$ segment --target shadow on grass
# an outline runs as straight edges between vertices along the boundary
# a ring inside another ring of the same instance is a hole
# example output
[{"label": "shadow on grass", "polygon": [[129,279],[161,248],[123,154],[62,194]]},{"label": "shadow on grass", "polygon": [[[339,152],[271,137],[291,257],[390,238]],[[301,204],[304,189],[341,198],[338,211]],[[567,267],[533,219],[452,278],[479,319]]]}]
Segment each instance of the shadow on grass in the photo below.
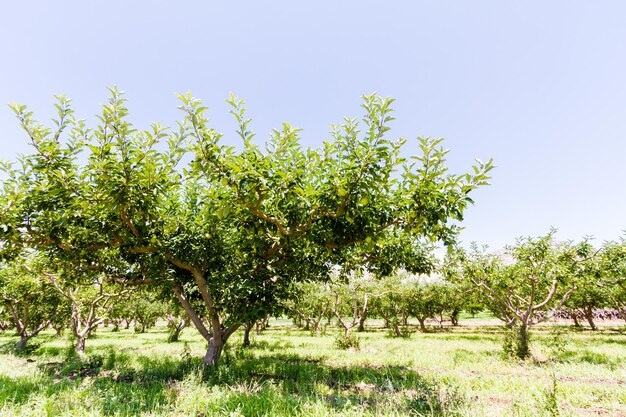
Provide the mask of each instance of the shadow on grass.
[{"label": "shadow on grass", "polygon": [[589,338],[589,342],[594,343],[598,343],[617,344],[626,346],[626,337],[614,336],[616,335],[610,334],[612,335],[608,335],[601,337],[595,337]]},{"label": "shadow on grass", "polygon": [[[376,415],[386,412],[404,415],[454,415],[464,402],[460,394],[453,388],[445,386],[432,379],[427,379],[411,368],[399,366],[368,365],[336,366],[326,364],[323,359],[280,354],[267,355],[256,357],[250,352],[239,349],[225,355],[223,365],[216,371],[207,370],[203,380],[212,385],[224,385],[236,387],[235,391],[242,393],[258,390],[259,386],[273,388],[264,388],[259,391],[273,397],[269,404],[282,404],[285,408],[290,404],[318,404],[319,407],[347,412],[355,408]],[[262,408],[257,415],[267,415],[277,411],[272,408]],[[255,401],[254,406],[261,405]]]},{"label": "shadow on grass", "polygon": [[18,338],[14,341],[10,341],[0,345],[0,353],[8,354],[12,354],[19,357],[26,357],[31,355],[38,350],[42,343],[41,340],[35,341],[32,340],[22,348],[18,350],[16,346]]},{"label": "shadow on grass", "polygon": [[[439,339],[444,339],[448,338],[454,340],[479,341],[500,342],[502,338],[502,330],[498,333],[492,332],[491,334],[469,333],[471,332],[457,333],[450,333],[446,335],[450,336],[445,338],[446,334],[440,334],[443,336]],[[435,337],[438,334],[432,333]]]},{"label": "shadow on grass", "polygon": [[605,366],[611,370],[616,370],[623,366],[624,361],[621,357],[613,358],[603,353],[594,352],[583,349],[574,351],[566,350],[559,354],[557,359],[562,362],[579,363],[586,363],[594,365],[601,365]]},{"label": "shadow on grass", "polygon": [[352,415],[365,414],[380,415],[388,413],[398,415],[454,415],[464,403],[462,396],[453,388],[424,377],[408,367],[371,365],[337,366],[324,363],[323,359],[280,354],[270,351],[258,356],[249,350],[234,348],[226,351],[219,369],[201,367],[199,358],[185,358],[133,356],[131,362],[131,353],[119,352],[111,348],[105,354],[79,358],[70,355],[61,362],[38,363],[38,367],[43,372],[28,377],[10,378],[0,377],[0,402],[10,406],[30,405],[43,397],[63,410],[81,406],[80,402],[66,400],[78,392],[91,409],[97,410],[103,415],[135,415],[149,413],[180,411],[190,415],[228,415],[237,411],[245,416],[326,414],[338,411]]},{"label": "shadow on grass", "polygon": [[42,378],[30,377],[23,377],[11,378],[0,376],[0,403],[6,404],[7,403],[22,404],[28,401],[31,396],[37,394],[44,388]]}]

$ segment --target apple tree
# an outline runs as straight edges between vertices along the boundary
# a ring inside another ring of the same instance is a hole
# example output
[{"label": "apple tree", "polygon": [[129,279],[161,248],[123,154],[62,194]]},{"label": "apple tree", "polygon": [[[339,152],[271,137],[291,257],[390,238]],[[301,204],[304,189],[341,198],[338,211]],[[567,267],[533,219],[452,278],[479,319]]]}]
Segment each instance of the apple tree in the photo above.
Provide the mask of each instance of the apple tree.
[{"label": "apple tree", "polygon": [[225,342],[242,324],[253,322],[275,310],[300,279],[326,279],[337,265],[350,270],[364,268],[382,276],[400,268],[422,272],[430,268],[428,246],[434,240],[453,245],[472,191],[488,183],[491,161],[474,166],[471,174],[449,174],[440,139],[418,138],[415,156],[404,158],[406,139],[389,139],[392,100],[374,96],[363,97],[363,120],[347,119],[331,128],[331,139],[315,149],[303,149],[298,129],[286,123],[272,133],[264,146],[256,145],[242,100],[229,99],[241,143],[237,146],[224,142],[223,135],[210,125],[202,102],[188,94],[179,96],[184,117],[174,130],[155,124],[144,130],[132,126],[123,93],[113,87],[95,126],[88,129],[85,122],[75,118],[68,98],[58,97],[58,116],[52,129],[38,123],[25,105],[12,106],[33,147],[33,153],[19,158],[19,164],[3,164],[6,176],[0,196],[0,250],[7,258],[29,246],[51,259],[78,263],[124,284],[144,283],[174,295],[208,345],[204,364],[217,365]]}]

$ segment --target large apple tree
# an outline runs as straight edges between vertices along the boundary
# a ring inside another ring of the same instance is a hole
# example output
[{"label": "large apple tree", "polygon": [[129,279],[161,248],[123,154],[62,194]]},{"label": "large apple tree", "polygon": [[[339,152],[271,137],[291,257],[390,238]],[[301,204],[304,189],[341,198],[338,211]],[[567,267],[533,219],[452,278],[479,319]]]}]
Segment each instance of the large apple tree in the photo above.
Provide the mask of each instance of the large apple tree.
[{"label": "large apple tree", "polygon": [[[418,138],[413,149],[405,150],[406,141],[389,139],[392,100],[375,96],[363,97],[363,119],[347,119],[331,128],[331,138],[318,148],[306,149],[300,145],[299,130],[286,123],[272,133],[263,147],[255,143],[242,100],[229,98],[241,143],[236,146],[224,144],[223,135],[210,125],[201,102],[190,95],[179,96],[184,117],[174,130],[155,124],[145,131],[132,126],[123,94],[113,87],[95,126],[88,129],[85,122],[74,117],[69,98],[59,97],[56,106],[59,113],[52,128],[41,125],[24,105],[12,106],[33,147],[33,154],[20,157],[17,164],[6,163],[0,203],[0,249],[6,258],[29,246],[60,262],[74,262],[83,268],[97,270],[119,283],[152,285],[177,299],[200,334],[209,342],[204,364],[217,365],[225,342],[242,325],[271,313],[299,280],[324,279],[339,265],[351,270],[361,267],[384,276],[399,267],[423,273],[431,267],[429,248],[432,241],[453,244],[472,191],[488,182],[492,161],[475,165],[470,173],[459,175],[448,173],[440,139]],[[416,150],[415,155],[405,159],[404,154]]]}]

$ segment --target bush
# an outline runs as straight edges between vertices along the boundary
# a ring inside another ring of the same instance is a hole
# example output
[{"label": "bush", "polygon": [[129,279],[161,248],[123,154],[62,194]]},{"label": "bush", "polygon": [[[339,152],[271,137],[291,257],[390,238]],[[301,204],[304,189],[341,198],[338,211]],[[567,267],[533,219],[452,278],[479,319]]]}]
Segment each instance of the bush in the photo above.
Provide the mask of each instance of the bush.
[{"label": "bush", "polygon": [[323,324],[320,324],[319,327],[319,334],[317,334],[315,333],[315,329],[312,327],[310,331],[310,335],[313,336],[326,336],[327,332],[327,326]]},{"label": "bush", "polygon": [[511,329],[507,328],[504,335],[503,350],[506,357],[517,359],[525,359],[529,357],[530,353],[528,343],[528,334],[525,340],[521,337],[521,331],[520,326],[513,326]]},{"label": "bush", "polygon": [[351,349],[356,350],[360,350],[360,339],[357,335],[353,334],[348,335],[347,337],[341,334],[335,339],[335,344],[338,349],[345,350]]}]

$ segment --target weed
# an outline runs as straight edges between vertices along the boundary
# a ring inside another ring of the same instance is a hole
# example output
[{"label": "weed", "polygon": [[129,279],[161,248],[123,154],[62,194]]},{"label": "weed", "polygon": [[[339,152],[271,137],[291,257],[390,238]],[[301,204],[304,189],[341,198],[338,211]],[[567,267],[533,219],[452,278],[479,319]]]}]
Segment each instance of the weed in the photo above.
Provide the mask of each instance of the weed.
[{"label": "weed", "polygon": [[338,335],[335,339],[335,345],[338,349],[345,350],[351,349],[356,351],[360,350],[360,344],[361,340],[356,334],[350,333],[347,337],[342,334]]},{"label": "weed", "polygon": [[530,356],[529,343],[529,337],[528,333],[523,331],[522,327],[517,325],[505,330],[503,342],[503,352],[506,357],[517,359],[525,359]]}]

